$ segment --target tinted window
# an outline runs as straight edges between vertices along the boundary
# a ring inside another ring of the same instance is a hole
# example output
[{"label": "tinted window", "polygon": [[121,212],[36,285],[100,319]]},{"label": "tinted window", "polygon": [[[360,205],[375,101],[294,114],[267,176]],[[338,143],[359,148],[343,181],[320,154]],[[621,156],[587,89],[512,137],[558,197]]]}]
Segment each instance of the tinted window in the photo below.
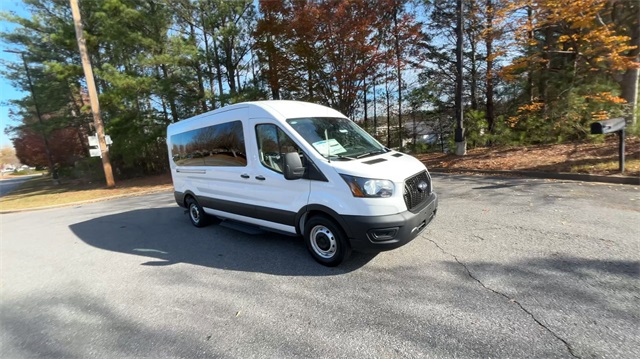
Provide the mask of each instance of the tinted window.
[{"label": "tinted window", "polygon": [[242,125],[240,121],[236,121],[202,128],[170,136],[172,145],[171,154],[174,162],[180,166],[246,166],[247,162],[246,157],[246,153]]},{"label": "tinted window", "polygon": [[276,126],[271,124],[256,125],[256,131],[258,146],[260,161],[264,166],[282,174],[284,153],[296,152],[300,153],[298,146],[293,142],[289,136]]}]

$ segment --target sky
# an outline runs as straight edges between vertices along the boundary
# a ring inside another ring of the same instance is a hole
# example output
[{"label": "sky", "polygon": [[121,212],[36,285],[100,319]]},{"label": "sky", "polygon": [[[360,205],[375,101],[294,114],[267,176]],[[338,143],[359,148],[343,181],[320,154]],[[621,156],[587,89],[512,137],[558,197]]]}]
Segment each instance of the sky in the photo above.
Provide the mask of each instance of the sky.
[{"label": "sky", "polygon": [[[12,146],[10,139],[5,133],[5,128],[9,125],[16,125],[9,117],[10,106],[6,103],[10,100],[21,98],[29,94],[15,89],[8,80],[0,76],[0,147],[8,146]],[[4,12],[9,11],[14,12],[21,16],[25,17],[29,15],[28,11],[22,2],[18,0],[0,0],[0,11]],[[20,62],[20,56],[16,54],[3,52],[10,47],[6,43],[0,42],[0,61]],[[0,20],[0,31],[3,32],[9,31],[15,27],[11,24]]]}]

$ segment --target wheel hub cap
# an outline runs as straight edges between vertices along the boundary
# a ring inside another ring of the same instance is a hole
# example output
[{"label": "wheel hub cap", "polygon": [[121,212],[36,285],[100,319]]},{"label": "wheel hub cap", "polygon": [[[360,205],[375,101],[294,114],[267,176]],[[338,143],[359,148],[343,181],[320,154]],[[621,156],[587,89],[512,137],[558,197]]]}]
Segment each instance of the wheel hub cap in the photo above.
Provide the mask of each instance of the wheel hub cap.
[{"label": "wheel hub cap", "polygon": [[197,222],[199,221],[199,212],[198,208],[194,205],[192,205],[190,211],[191,216],[194,221]]},{"label": "wheel hub cap", "polygon": [[310,237],[311,246],[314,252],[319,256],[326,259],[330,259],[336,254],[337,250],[337,240],[335,236],[328,228],[324,226],[318,225],[311,230]]}]

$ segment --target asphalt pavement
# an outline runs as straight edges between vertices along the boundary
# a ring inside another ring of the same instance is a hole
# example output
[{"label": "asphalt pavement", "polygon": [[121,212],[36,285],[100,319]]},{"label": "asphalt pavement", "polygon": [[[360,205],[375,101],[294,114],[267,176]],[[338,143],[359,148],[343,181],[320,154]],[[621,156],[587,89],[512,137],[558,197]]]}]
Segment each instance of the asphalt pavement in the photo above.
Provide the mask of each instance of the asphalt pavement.
[{"label": "asphalt pavement", "polygon": [[342,267],[326,268],[313,261],[301,240],[276,234],[249,235],[216,225],[200,229],[191,226],[183,210],[176,205],[170,192],[48,210],[0,215],[0,357],[5,358],[264,358],[640,358],[640,235],[640,188],[627,185],[590,184],[578,182],[436,174],[433,179],[441,200],[437,218],[421,236],[402,248],[376,255],[354,254]]},{"label": "asphalt pavement", "polygon": [[9,178],[3,178],[5,177],[0,178],[0,197],[1,197],[12,191],[25,181],[32,178],[40,176],[39,173],[38,175],[24,176]]}]

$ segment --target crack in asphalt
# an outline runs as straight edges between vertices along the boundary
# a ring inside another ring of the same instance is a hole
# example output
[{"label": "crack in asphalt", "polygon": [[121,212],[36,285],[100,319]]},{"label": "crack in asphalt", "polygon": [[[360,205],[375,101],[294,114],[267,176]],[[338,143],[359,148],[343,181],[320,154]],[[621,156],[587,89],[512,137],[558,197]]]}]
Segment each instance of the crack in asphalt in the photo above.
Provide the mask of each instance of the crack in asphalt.
[{"label": "crack in asphalt", "polygon": [[557,339],[563,343],[569,352],[571,356],[575,358],[582,359],[581,357],[574,353],[573,349],[566,339],[562,338],[543,323],[542,321],[535,317],[533,313],[528,310],[519,302],[514,298],[512,298],[507,295],[503,293],[486,286],[483,282],[473,275],[467,266],[457,258],[457,256],[453,254],[448,252],[443,248],[439,244],[433,240],[426,238],[431,242],[442,252],[447,255],[451,257],[460,265],[464,268],[468,276],[478,283],[484,288],[490,291],[507,299],[511,302],[516,304],[519,308],[527,314],[541,327]]}]

